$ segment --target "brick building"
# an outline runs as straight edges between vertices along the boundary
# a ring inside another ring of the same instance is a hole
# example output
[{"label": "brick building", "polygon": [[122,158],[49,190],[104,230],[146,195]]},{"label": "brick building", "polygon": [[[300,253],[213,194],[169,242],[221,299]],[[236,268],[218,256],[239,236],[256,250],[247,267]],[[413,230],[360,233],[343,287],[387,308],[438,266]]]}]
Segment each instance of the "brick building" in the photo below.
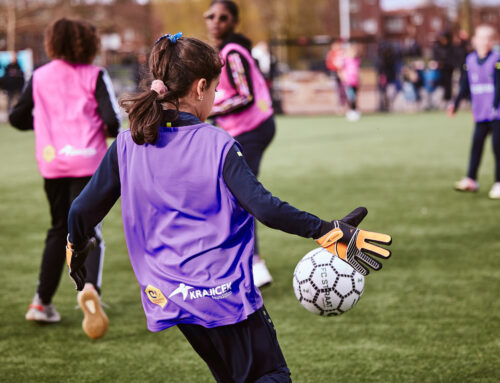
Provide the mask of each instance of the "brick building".
[{"label": "brick building", "polygon": [[349,0],[350,12],[350,34],[352,38],[366,38],[375,37],[379,35],[382,29],[382,12],[379,0]]},{"label": "brick building", "polygon": [[404,9],[384,12],[382,15],[382,35],[384,39],[391,41],[397,41],[404,43],[409,40],[415,40],[422,48],[429,48],[437,38],[440,32],[449,27],[450,25],[446,9],[432,4],[412,9]]},{"label": "brick building", "polygon": [[485,23],[490,25],[496,28],[498,33],[500,34],[500,6],[484,6],[482,7],[477,7],[472,9],[472,25],[475,26]]}]

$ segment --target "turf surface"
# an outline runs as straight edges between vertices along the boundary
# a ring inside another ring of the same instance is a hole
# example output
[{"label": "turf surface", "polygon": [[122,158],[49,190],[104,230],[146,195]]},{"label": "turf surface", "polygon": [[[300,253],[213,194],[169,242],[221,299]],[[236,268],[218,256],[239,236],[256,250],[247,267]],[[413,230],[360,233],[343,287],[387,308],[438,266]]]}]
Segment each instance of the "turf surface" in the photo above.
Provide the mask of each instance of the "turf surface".
[{"label": "turf surface", "polygon": [[[354,310],[340,317],[328,318],[316,317],[302,308],[293,295],[291,278],[296,262],[315,245],[312,241],[260,227],[262,252],[275,280],[271,287],[263,291],[266,306],[276,325],[280,342],[295,382],[500,382],[500,282],[499,201],[490,201],[486,195],[492,181],[492,155],[488,144],[480,174],[481,192],[473,194],[463,194],[452,191],[452,183],[463,175],[467,161],[472,124],[470,114],[464,113],[451,120],[440,114],[366,116],[353,125],[338,117],[278,118],[278,135],[264,158],[261,178],[265,186],[282,199],[327,219],[339,218],[357,206],[364,205],[370,210],[362,228],[393,234],[393,257],[385,263],[384,269],[367,277],[364,296]],[[0,124],[0,279],[2,287],[0,306],[0,382],[212,382],[210,373],[176,328],[155,334],[147,332],[139,297],[139,289],[130,266],[124,242],[119,203],[105,219],[104,229],[107,251],[104,273],[104,301],[111,306],[107,311],[111,324],[105,339],[90,341],[81,330],[81,312],[74,309],[76,295],[65,272],[54,302],[63,318],[59,325],[38,325],[24,321],[24,315],[35,291],[43,241],[49,222],[48,208],[34,158],[33,133],[19,132]]]}]

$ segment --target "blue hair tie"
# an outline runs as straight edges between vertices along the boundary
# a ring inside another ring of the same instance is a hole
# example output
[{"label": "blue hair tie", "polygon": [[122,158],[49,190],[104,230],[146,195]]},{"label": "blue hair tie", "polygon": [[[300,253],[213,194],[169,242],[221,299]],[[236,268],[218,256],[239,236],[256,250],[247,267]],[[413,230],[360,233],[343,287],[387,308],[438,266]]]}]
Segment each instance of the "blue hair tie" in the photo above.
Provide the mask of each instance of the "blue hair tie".
[{"label": "blue hair tie", "polygon": [[172,43],[176,43],[177,41],[177,40],[181,38],[183,34],[182,32],[179,32],[173,35],[169,34],[166,34],[157,39],[154,44],[155,45],[165,38],[168,38]]}]

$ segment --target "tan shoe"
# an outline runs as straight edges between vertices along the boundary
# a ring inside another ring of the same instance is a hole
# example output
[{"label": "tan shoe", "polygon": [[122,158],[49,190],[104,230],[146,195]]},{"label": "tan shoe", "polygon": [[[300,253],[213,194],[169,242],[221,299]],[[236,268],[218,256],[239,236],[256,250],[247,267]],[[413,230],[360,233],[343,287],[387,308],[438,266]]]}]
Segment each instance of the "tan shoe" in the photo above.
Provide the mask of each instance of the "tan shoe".
[{"label": "tan shoe", "polygon": [[87,336],[93,339],[98,339],[105,335],[108,328],[109,321],[107,316],[101,306],[100,298],[94,287],[86,287],[78,293],[77,300],[80,307],[84,313],[84,318],[82,323],[82,327]]}]

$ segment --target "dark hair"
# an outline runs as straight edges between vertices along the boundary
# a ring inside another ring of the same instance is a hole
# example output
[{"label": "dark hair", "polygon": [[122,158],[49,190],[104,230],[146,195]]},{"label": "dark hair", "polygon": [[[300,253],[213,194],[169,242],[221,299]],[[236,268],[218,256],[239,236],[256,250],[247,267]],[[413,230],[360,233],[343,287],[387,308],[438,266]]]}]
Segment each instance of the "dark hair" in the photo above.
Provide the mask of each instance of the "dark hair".
[{"label": "dark hair", "polygon": [[120,104],[128,113],[132,137],[135,143],[141,145],[145,143],[155,143],[158,137],[158,132],[162,119],[163,111],[162,102],[174,105],[177,112],[179,107],[179,99],[187,95],[194,81],[204,78],[209,85],[220,75],[222,65],[217,51],[206,43],[194,38],[182,38],[174,42],[165,37],[155,44],[149,57],[149,65],[150,77],[164,82],[168,89],[165,93],[159,94],[147,87],[141,94],[127,95],[120,100]]},{"label": "dark hair", "polygon": [[52,59],[62,59],[71,63],[80,63],[87,64],[92,62],[98,52],[99,46],[99,38],[95,27],[86,21],[73,19],[61,18],[54,22],[46,29],[44,43],[47,55]]},{"label": "dark hair", "polygon": [[210,5],[211,8],[214,4],[223,4],[227,10],[233,17],[235,21],[239,21],[239,10],[238,6],[234,1],[228,0],[213,0]]}]

